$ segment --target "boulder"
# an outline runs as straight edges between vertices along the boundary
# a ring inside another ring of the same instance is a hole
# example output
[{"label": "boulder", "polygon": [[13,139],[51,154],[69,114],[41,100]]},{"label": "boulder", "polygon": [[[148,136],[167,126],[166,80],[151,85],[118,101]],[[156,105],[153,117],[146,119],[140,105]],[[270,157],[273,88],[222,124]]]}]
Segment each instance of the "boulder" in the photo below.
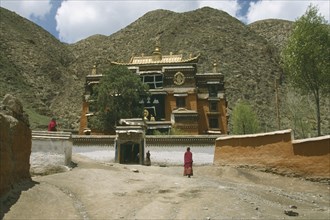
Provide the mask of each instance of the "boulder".
[{"label": "boulder", "polygon": [[30,168],[30,158],[32,142],[32,138],[31,131],[29,127],[28,117],[24,113],[23,108],[20,101],[11,95],[6,95],[4,99],[0,104],[0,197],[10,191],[16,183],[31,178],[29,170]]}]

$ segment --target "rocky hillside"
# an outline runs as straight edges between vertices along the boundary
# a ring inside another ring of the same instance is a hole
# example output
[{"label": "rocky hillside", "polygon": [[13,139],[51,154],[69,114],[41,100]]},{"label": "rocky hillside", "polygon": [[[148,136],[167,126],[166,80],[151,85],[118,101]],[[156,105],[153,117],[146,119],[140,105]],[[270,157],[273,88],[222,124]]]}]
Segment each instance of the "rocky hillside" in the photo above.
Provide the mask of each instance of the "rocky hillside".
[{"label": "rocky hillside", "polygon": [[293,26],[293,22],[284,20],[276,19],[269,19],[265,20],[257,21],[248,25],[249,27],[261,36],[265,38],[269,43],[279,50],[283,49],[284,45],[290,34],[292,30]]},{"label": "rocky hillside", "polygon": [[66,46],[40,27],[29,21],[7,10],[1,8],[0,30],[1,34],[0,43],[0,96],[2,97],[9,92],[21,99],[27,110],[32,116],[48,115],[49,116],[53,114],[53,110],[52,106],[54,99],[61,94],[63,86],[68,85],[73,79],[72,74],[68,73],[68,68],[73,58]]},{"label": "rocky hillside", "polygon": [[[1,8],[1,41],[0,95],[10,92],[24,100],[28,107],[36,116],[36,121],[40,123],[40,115],[50,116],[54,114],[61,119],[64,128],[76,129],[78,125],[82,96],[84,89],[84,78],[91,70],[93,63],[97,63],[100,71],[108,66],[111,61],[128,61],[133,54],[152,54],[156,40],[160,42],[163,54],[180,53],[187,57],[191,54],[195,55],[200,53],[199,72],[211,72],[213,62],[218,61],[219,71],[225,74],[227,98],[229,102],[229,108],[232,109],[237,101],[243,99],[249,101],[254,107],[261,121],[261,127],[264,132],[276,129],[276,122],[274,82],[276,77],[280,77],[282,73],[278,60],[278,52],[281,48],[291,28],[291,22],[276,20],[270,20],[257,22],[250,25],[246,25],[222,11],[206,7],[197,10],[183,13],[177,13],[165,10],[158,10],[149,12],[123,29],[109,36],[95,35],[71,45],[63,44],[39,27],[13,13]],[[30,118],[32,126],[34,119]]]},{"label": "rocky hillside", "polygon": [[211,72],[213,62],[217,61],[219,65],[219,71],[225,74],[227,94],[230,108],[233,108],[237,100],[245,99],[255,106],[259,116],[269,120],[263,120],[263,129],[269,130],[274,128],[272,122],[275,117],[274,78],[281,75],[281,70],[272,53],[272,48],[266,39],[238,20],[224,12],[207,7],[190,12],[179,13],[163,10],[157,10],[148,13],[123,29],[108,37],[98,35],[91,37],[69,46],[77,59],[75,65],[87,74],[93,62],[97,62],[101,69],[108,64],[110,60],[117,61],[129,61],[132,53],[139,54],[152,54],[156,40],[160,42],[163,54],[176,53],[183,53],[186,57],[190,54],[201,54],[199,66],[199,72]]}]

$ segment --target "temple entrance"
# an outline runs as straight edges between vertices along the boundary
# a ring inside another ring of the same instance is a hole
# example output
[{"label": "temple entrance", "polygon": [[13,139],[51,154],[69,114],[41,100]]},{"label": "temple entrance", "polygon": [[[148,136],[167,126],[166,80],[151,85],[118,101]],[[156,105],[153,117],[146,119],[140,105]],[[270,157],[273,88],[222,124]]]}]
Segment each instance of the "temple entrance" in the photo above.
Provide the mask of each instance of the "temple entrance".
[{"label": "temple entrance", "polygon": [[145,130],[145,123],[143,119],[120,119],[120,126],[116,126],[115,152],[115,161],[124,164],[144,164]]},{"label": "temple entrance", "polygon": [[120,147],[120,157],[119,163],[124,164],[139,164],[140,160],[140,146],[138,143],[130,142],[126,142],[128,143],[121,144]]}]

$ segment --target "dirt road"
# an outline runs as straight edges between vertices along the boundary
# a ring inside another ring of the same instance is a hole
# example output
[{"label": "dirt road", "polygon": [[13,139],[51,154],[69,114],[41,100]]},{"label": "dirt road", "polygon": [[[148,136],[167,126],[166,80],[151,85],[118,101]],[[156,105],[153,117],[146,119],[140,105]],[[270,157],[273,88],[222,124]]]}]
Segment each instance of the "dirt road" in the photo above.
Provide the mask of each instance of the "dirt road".
[{"label": "dirt road", "polygon": [[4,219],[330,219],[330,185],[317,183],[295,178],[285,177],[249,169],[237,168],[226,166],[219,167],[211,166],[195,166],[193,178],[182,177],[182,167],[176,166],[166,167],[154,166],[126,165],[111,163],[99,163],[75,154],[72,160],[78,165],[72,171],[45,176],[33,177],[34,186],[22,191],[18,199],[5,214]]}]

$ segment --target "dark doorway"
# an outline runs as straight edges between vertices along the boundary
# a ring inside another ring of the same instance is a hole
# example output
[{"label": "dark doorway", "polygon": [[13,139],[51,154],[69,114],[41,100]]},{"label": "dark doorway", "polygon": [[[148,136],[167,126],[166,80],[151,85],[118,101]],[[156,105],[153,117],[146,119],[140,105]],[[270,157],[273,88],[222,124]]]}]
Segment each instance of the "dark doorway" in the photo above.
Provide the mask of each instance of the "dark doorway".
[{"label": "dark doorway", "polygon": [[126,142],[128,143],[121,144],[120,147],[120,158],[119,163],[126,164],[139,164],[140,160],[139,153],[140,155],[139,148],[139,144],[131,142]]}]

